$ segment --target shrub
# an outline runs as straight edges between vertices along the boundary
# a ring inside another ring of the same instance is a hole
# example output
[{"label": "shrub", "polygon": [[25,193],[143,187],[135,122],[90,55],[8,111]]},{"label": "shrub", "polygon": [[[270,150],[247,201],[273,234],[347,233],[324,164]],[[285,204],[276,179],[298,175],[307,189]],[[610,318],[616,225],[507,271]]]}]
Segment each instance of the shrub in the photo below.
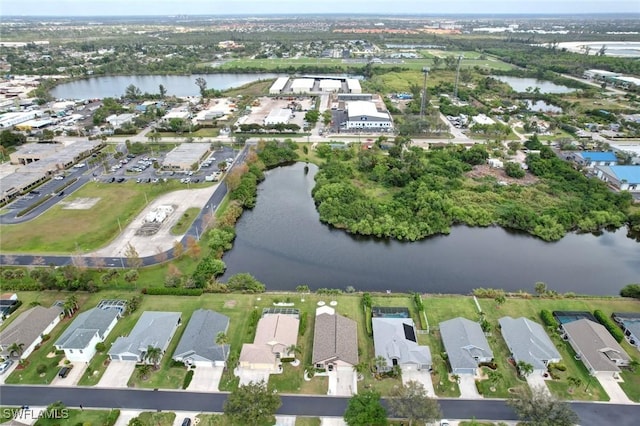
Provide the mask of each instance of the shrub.
[{"label": "shrub", "polygon": [[424,311],[424,306],[423,302],[419,293],[414,293],[413,296],[414,302],[418,311]]},{"label": "shrub", "polygon": [[202,289],[197,289],[175,288],[158,287],[149,288],[143,289],[143,294],[154,295],[163,295],[186,296],[200,296],[204,293]]},{"label": "shrub", "polygon": [[556,320],[551,312],[547,310],[541,310],[540,315],[540,316],[542,320],[545,324],[546,325],[550,327],[554,327],[554,329],[558,325]]},{"label": "shrub", "polygon": [[623,297],[628,297],[640,299],[640,284],[629,284],[621,289],[619,294]]},{"label": "shrub", "polygon": [[486,288],[488,289],[482,288],[475,288],[477,289],[473,289],[472,294],[477,297],[484,298],[489,298],[494,299],[497,297],[505,294],[504,290],[500,289]]},{"label": "shrub", "polygon": [[48,334],[43,334],[41,337],[43,342],[47,341],[49,340],[51,336]]},{"label": "shrub", "polygon": [[624,335],[622,331],[613,321],[613,320],[608,317],[600,310],[595,310],[594,313],[595,318],[607,329],[617,342],[621,342],[624,338]]},{"label": "shrub", "polygon": [[182,389],[187,389],[192,380],[194,374],[194,370],[190,370],[192,369],[188,370],[184,378]]},{"label": "shrub", "polygon": [[567,368],[565,364],[561,363],[553,363],[549,365],[549,367],[550,369],[560,371],[566,371]]},{"label": "shrub", "polygon": [[39,374],[44,374],[47,370],[47,366],[43,364],[41,364],[37,366],[36,371]]},{"label": "shrub", "polygon": [[101,353],[105,351],[106,350],[106,346],[104,342],[98,342],[95,346],[96,351],[100,352]]},{"label": "shrub", "polygon": [[111,410],[105,421],[105,425],[108,426],[114,426],[117,420],[120,415],[120,410],[116,409],[112,409],[114,410]]},{"label": "shrub", "polygon": [[303,312],[300,316],[299,327],[299,334],[300,336],[304,336],[306,330],[307,324],[307,317],[308,313],[307,312]]}]

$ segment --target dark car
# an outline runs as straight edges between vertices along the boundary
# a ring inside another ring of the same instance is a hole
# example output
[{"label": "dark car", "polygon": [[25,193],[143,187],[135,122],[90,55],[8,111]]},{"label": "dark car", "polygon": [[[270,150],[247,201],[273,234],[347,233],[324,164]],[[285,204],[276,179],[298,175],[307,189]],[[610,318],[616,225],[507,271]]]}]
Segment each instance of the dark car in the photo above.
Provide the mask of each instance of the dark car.
[{"label": "dark car", "polygon": [[36,190],[32,190],[31,192],[30,190],[30,194],[35,195],[40,195],[40,191]]},{"label": "dark car", "polygon": [[123,177],[119,178],[117,180],[118,183],[121,183],[125,181],[125,178]]},{"label": "dark car", "polygon": [[62,378],[66,378],[68,375],[72,367],[68,366],[65,366],[61,368],[58,374],[59,377]]},{"label": "dark car", "polygon": [[58,194],[59,197],[64,196],[65,192],[64,191],[60,191]]},{"label": "dark car", "polygon": [[191,419],[187,417],[188,418],[184,418],[182,422],[182,426],[191,426]]},{"label": "dark car", "polygon": [[112,178],[108,181],[111,183],[113,183],[115,181],[115,177],[110,177]]}]

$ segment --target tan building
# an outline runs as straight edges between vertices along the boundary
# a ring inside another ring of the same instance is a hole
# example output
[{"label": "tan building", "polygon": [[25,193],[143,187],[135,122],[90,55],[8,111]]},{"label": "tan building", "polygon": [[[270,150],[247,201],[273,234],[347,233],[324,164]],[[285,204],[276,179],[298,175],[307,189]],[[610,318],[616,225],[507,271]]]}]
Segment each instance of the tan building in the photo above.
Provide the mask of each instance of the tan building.
[{"label": "tan building", "polygon": [[290,347],[297,344],[299,321],[297,315],[267,313],[262,317],[258,323],[255,337],[253,343],[243,345],[239,359],[239,366],[244,369],[265,370],[275,373],[281,371],[281,365],[280,360],[284,358],[293,358],[295,354],[289,351]]}]

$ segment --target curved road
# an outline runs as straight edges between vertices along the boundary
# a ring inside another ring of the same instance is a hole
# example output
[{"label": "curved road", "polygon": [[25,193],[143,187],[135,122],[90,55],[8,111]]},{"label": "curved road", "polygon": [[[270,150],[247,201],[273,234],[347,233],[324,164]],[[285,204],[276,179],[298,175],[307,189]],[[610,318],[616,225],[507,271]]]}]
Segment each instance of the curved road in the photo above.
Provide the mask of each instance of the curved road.
[{"label": "curved road", "polygon": [[[109,408],[175,411],[221,412],[228,393],[209,393],[161,390],[117,389],[106,389],[81,387],[55,388],[44,386],[5,386],[0,386],[0,403],[4,406],[45,406],[60,399],[67,407]],[[474,418],[501,421],[510,421],[517,420],[515,413],[503,400],[492,399],[476,400],[450,399],[440,399],[439,402],[445,418],[470,419]],[[587,402],[572,402],[572,407],[579,416],[582,426],[599,426],[606,425],[629,426],[636,425],[640,409],[639,405],[622,405]],[[282,405],[276,414],[322,417],[342,417],[349,399],[344,397],[282,395]]]},{"label": "curved road", "polygon": [[[0,257],[0,265],[33,265],[38,262],[43,265],[65,266],[72,263],[72,256],[66,255],[27,255],[3,253]],[[202,209],[180,242],[186,246],[187,238],[192,237],[199,239],[201,231],[206,228],[203,225],[204,218],[210,211],[206,209]],[[94,263],[110,267],[123,268],[127,267],[127,257],[96,257],[88,255],[84,257]],[[29,214],[12,221],[5,217],[0,216],[1,223],[18,223],[27,221],[40,214],[57,202],[58,197],[54,196]],[[214,210],[222,201],[227,193],[226,183],[221,182],[206,203]],[[77,181],[65,188],[65,193],[71,193],[92,179],[91,174],[79,176]],[[248,144],[236,158],[230,170],[244,162],[248,153]],[[141,257],[142,266],[150,266],[159,263],[157,254],[152,256]],[[173,248],[165,252],[167,259],[173,259]]]}]

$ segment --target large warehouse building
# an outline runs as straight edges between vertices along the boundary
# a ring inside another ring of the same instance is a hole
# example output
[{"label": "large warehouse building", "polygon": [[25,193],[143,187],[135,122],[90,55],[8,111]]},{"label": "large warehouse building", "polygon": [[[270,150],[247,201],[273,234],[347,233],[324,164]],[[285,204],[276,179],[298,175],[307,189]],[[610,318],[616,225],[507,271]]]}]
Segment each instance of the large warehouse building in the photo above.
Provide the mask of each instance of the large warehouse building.
[{"label": "large warehouse building", "polygon": [[210,144],[206,143],[184,143],[179,145],[168,153],[163,161],[162,168],[166,170],[182,170],[187,171],[192,170],[193,166],[198,164],[210,151]]},{"label": "large warehouse building", "polygon": [[393,128],[393,124],[389,113],[385,111],[378,111],[375,102],[361,101],[346,102],[347,121],[340,126],[348,130],[360,129],[365,130],[388,130]]},{"label": "large warehouse building", "polygon": [[288,77],[279,77],[273,84],[269,90],[269,94],[276,95],[281,93],[285,87],[289,79]]},{"label": "large warehouse building", "polygon": [[270,112],[264,121],[264,125],[287,124],[291,118],[293,113],[291,109],[279,108],[280,109],[275,109]]},{"label": "large warehouse building", "polygon": [[298,78],[293,80],[290,87],[291,92],[296,93],[309,93],[311,92],[315,82],[315,80],[311,78]]}]

